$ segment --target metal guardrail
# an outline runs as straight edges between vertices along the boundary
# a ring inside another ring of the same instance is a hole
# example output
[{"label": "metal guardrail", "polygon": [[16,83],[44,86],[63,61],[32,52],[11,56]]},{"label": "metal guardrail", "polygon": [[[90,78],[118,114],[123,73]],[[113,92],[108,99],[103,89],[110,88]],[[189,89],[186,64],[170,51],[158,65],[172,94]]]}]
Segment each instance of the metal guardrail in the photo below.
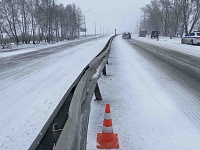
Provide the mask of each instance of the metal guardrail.
[{"label": "metal guardrail", "polygon": [[101,52],[86,66],[77,78],[70,87],[46,123],[28,150],[33,150],[37,149],[39,150],[44,149],[65,150],[85,150],[87,141],[87,133],[89,117],[90,109],[90,104],[95,90],[95,95],[97,99],[101,99],[101,97],[98,86],[97,82],[101,75],[102,70],[104,75],[106,72],[106,64],[108,60],[110,50],[112,41],[115,36],[112,36],[107,43]]},{"label": "metal guardrail", "polygon": [[89,67],[84,74],[78,84],[75,90],[75,92],[70,105],[69,112],[69,117],[64,127],[60,136],[54,149],[57,150],[84,150],[86,149],[87,137],[88,124],[90,111],[90,106],[92,97],[95,89],[98,84],[97,83],[97,82],[101,75],[101,73],[105,67],[108,60],[110,50],[112,41],[115,36],[114,36],[110,38],[110,39],[103,50],[89,63]]}]

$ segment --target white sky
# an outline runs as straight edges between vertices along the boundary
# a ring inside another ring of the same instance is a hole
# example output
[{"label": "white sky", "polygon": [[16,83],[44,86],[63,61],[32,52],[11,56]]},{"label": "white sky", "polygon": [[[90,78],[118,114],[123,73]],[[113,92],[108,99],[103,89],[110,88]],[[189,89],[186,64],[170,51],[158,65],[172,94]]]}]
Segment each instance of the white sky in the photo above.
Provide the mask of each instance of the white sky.
[{"label": "white sky", "polygon": [[86,22],[88,30],[88,32],[93,33],[94,33],[94,21],[97,17],[96,23],[97,29],[97,33],[101,32],[100,31],[100,23],[102,28],[102,32],[103,32],[103,28],[104,26],[104,31],[117,29],[117,31],[122,32],[126,31],[135,32],[136,22],[137,24],[137,18],[139,21],[140,12],[140,8],[150,3],[151,0],[101,0],[97,1],[91,0],[57,0],[58,3],[63,3],[64,5],[74,3],[78,6],[80,7],[83,12],[90,10],[90,11],[86,13]]}]

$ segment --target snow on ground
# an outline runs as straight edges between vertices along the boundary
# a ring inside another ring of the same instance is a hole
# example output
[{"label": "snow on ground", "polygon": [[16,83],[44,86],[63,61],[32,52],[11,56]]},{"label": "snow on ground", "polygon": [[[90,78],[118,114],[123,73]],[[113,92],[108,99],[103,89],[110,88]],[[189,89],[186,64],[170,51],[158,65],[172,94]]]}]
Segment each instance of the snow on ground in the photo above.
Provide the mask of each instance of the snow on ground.
[{"label": "snow on ground", "polygon": [[[27,150],[55,108],[70,86],[77,77],[81,72],[88,64],[104,47],[106,43],[112,35],[108,36],[102,37],[92,41],[77,45],[73,47],[45,57],[40,58],[37,60],[21,63],[13,69],[9,70],[0,75],[1,82],[0,93],[0,127],[1,131],[0,140],[0,150]],[[23,52],[32,50],[33,49],[27,49],[25,50],[20,50],[9,52],[7,57],[11,55],[17,54]],[[4,58],[7,53],[0,53]],[[33,50],[38,50],[38,49],[34,48]],[[41,47],[40,49],[45,47]]]},{"label": "snow on ground", "polygon": [[[200,130],[185,114],[178,106],[176,102],[178,97],[184,97],[183,101],[187,99],[196,102],[190,109],[192,110],[196,105],[200,109],[199,98],[194,96],[186,89],[185,89],[179,84],[149,62],[135,50],[124,40],[119,36],[114,39],[109,60],[109,64],[107,66],[107,73],[108,75],[99,79],[99,84],[103,100],[100,102],[92,100],[90,118],[89,122],[87,150],[95,150],[97,143],[96,141],[97,133],[102,132],[103,120],[106,102],[111,105],[111,111],[114,133],[117,133],[119,137],[120,150],[199,150],[200,146]],[[176,40],[165,40],[161,38],[159,41],[153,41],[147,38],[136,38],[139,40],[174,49],[189,53],[189,49],[192,54],[200,55],[196,46],[182,45]],[[179,48],[187,47],[184,49],[179,49]]]},{"label": "snow on ground", "polygon": [[[189,101],[193,101],[196,109],[191,105],[192,111],[198,111],[199,107],[198,98],[192,96],[189,92],[167,76],[147,61],[123,40],[120,35],[114,40],[107,70],[108,76],[100,78],[99,83],[104,100],[101,102],[92,101],[91,108],[90,124],[89,125],[87,150],[96,150],[96,137],[98,132],[102,132],[103,119],[105,106],[106,103],[110,103],[113,123],[113,128],[115,133],[119,134],[120,150],[170,150],[199,150],[200,131],[177,106],[175,102],[177,93]],[[52,55],[34,61],[26,62],[5,73],[10,76],[1,79],[0,96],[0,126],[1,130],[0,143],[0,149],[5,150],[14,150],[12,149],[26,150],[30,145],[66,91],[82,70],[90,61],[97,54],[102,50],[110,36],[84,43]],[[180,44],[180,39],[172,39],[160,37],[159,41],[132,36],[137,40],[146,42],[164,47],[168,47],[178,51],[191,54],[191,55],[200,56],[199,50],[199,46],[184,45]],[[21,53],[43,49],[49,47],[56,46],[56,44],[7,52],[0,52],[0,57],[7,57]],[[165,83],[163,79],[170,81]],[[167,91],[164,87],[168,87]],[[59,45],[64,43],[57,43]]]}]

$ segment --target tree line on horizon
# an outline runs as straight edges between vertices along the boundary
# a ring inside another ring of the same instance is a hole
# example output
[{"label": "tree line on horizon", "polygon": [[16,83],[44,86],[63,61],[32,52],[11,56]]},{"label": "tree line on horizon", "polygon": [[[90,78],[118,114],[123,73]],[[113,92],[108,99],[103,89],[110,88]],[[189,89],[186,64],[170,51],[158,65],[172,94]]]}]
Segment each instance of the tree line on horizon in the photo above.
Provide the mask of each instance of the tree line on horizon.
[{"label": "tree line on horizon", "polygon": [[200,0],[152,0],[150,4],[148,4],[144,7],[141,8],[142,13],[140,23],[140,28],[145,29],[148,31],[155,30],[159,31],[163,36],[178,37],[178,36],[182,37],[185,33],[187,35],[192,32],[196,30],[196,31],[200,31]]},{"label": "tree line on horizon", "polygon": [[7,44],[13,42],[16,44],[23,43],[27,44],[31,43],[35,44],[44,41],[49,43],[61,41],[65,39],[70,39],[79,38],[80,30],[82,23],[83,17],[81,9],[74,4],[68,4],[66,7],[62,4],[58,4],[53,0],[0,0],[0,43],[3,48],[5,48]]}]

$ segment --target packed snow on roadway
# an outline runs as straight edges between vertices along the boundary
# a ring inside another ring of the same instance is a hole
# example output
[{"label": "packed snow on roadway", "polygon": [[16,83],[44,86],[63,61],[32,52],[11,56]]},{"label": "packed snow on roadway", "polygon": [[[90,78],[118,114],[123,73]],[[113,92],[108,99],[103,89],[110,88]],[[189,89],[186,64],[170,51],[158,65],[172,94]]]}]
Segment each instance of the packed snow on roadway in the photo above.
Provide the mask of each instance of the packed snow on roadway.
[{"label": "packed snow on roadway", "polygon": [[[119,35],[114,39],[109,60],[107,67],[107,76],[102,76],[99,80],[99,84],[103,100],[99,102],[92,100],[90,119],[88,130],[88,137],[87,150],[95,150],[97,144],[96,139],[97,133],[102,132],[105,104],[109,103],[111,106],[111,113],[113,124],[113,131],[119,135],[119,145],[121,150],[179,150],[199,150],[200,144],[200,130],[184,113],[176,104],[177,100],[174,92],[180,93],[183,96],[194,103],[190,109],[198,109],[199,104],[197,97],[191,97],[189,92],[162,72],[138,53]],[[27,150],[59,102],[69,87],[87,64],[102,50],[111,35],[75,46],[33,62],[25,62],[34,68],[32,69],[21,66],[16,66],[15,70],[16,74],[13,74],[8,78],[2,75],[0,77],[1,82],[0,93],[1,100],[0,103],[0,126],[1,130],[0,143],[0,149],[5,150],[11,150],[16,149],[23,150]],[[199,46],[184,45],[180,44],[180,39],[176,39],[162,38],[158,41],[147,38],[140,38],[133,35],[134,39],[174,49],[191,55],[200,56]],[[26,49],[10,52],[1,52],[0,57],[8,57],[31,50],[33,51],[43,49],[41,48],[26,48]],[[9,70],[5,73],[9,74]]]},{"label": "packed snow on roadway", "polygon": [[[200,114],[200,106],[199,97],[195,97],[191,92],[186,89],[173,79],[167,75],[153,64],[149,62],[125,40],[120,37],[116,37],[113,42],[108,66],[107,67],[107,76],[102,76],[99,80],[99,85],[103,99],[101,102],[96,101],[92,101],[88,135],[88,144],[87,150],[95,150],[97,143],[97,133],[101,133],[103,124],[105,110],[105,106],[108,102],[111,107],[111,113],[113,125],[113,132],[118,134],[119,146],[120,144],[119,150],[199,150],[200,146],[200,123],[196,121]],[[172,39],[161,37],[159,41],[148,38],[141,38],[133,35],[133,39],[140,41],[167,48],[171,48],[178,51],[192,55],[199,56],[199,46],[184,45],[180,44],[180,39]]]}]

